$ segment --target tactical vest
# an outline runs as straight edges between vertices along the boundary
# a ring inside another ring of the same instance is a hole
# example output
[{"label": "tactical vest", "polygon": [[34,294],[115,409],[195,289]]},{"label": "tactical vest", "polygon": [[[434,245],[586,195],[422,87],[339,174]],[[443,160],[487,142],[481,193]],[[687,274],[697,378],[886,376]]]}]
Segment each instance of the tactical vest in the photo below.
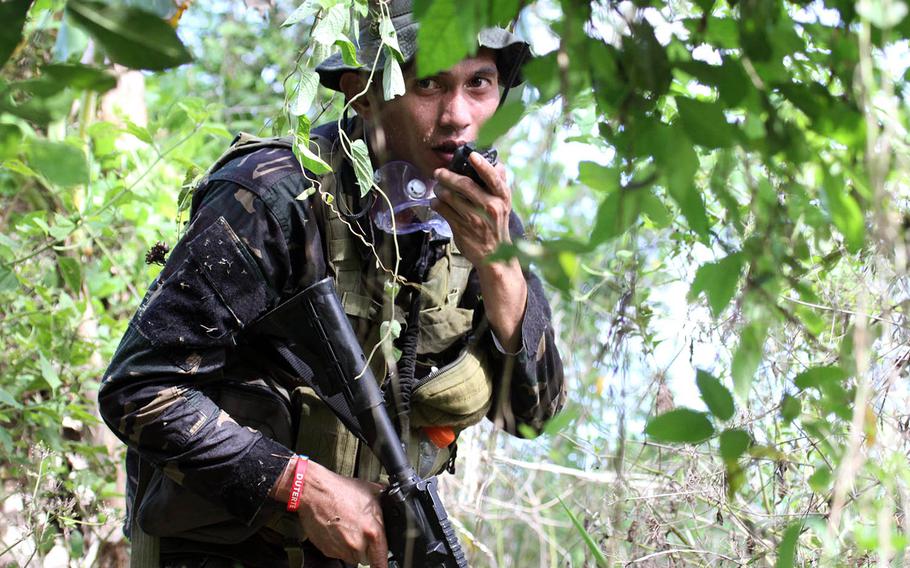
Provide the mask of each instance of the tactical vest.
[{"label": "tactical vest", "polygon": [[[455,442],[443,448],[426,427],[448,427],[455,435],[463,429],[480,421],[488,411],[492,395],[492,384],[482,351],[473,340],[464,341],[472,332],[473,310],[458,307],[465,290],[472,265],[450,240],[442,256],[430,267],[426,281],[420,284],[417,357],[439,353],[459,342],[466,343],[455,359],[435,367],[417,383],[411,395],[409,457],[421,476],[441,473],[452,456]],[[333,172],[312,179],[316,191],[309,199],[321,226],[328,272],[333,278],[343,306],[379,381],[388,376],[385,359],[379,347],[382,323],[393,318],[404,324],[407,316],[385,291],[394,278],[387,270],[395,263],[388,249],[372,250],[354,234],[356,229],[341,211],[350,212],[355,207],[354,188],[338,187],[345,156],[337,137],[311,136],[311,149],[333,168]],[[298,387],[293,395],[301,413],[295,449],[341,475],[380,482],[384,474],[369,448],[360,444],[310,388]],[[261,148],[274,147],[291,149],[291,139],[264,139],[241,133],[228,151],[216,163],[213,170],[239,156]],[[375,257],[364,262],[364,250]],[[355,140],[361,133],[353,131],[349,136]]]}]

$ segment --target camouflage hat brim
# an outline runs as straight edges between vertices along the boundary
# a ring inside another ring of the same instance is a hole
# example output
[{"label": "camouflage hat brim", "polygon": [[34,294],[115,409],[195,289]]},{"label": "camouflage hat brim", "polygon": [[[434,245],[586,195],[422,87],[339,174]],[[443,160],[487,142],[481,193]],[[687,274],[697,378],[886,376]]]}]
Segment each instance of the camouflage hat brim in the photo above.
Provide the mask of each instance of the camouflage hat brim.
[{"label": "camouflage hat brim", "polygon": [[[381,50],[377,57],[377,52],[382,44],[378,31],[367,22],[362,22],[356,52],[357,60],[362,64],[358,67],[347,65],[343,60],[341,53],[336,53],[315,67],[322,85],[333,90],[340,91],[340,77],[347,72],[370,69],[376,60],[376,69],[381,70],[385,66],[386,50]],[[520,70],[522,64],[530,59],[530,45],[503,28],[487,28],[478,33],[478,46],[495,50],[501,85],[511,87],[520,84],[523,80]],[[416,53],[418,24],[413,18],[409,1],[407,2],[392,2],[390,14],[401,52],[406,62],[411,61]],[[509,77],[513,79],[506,85]]]}]

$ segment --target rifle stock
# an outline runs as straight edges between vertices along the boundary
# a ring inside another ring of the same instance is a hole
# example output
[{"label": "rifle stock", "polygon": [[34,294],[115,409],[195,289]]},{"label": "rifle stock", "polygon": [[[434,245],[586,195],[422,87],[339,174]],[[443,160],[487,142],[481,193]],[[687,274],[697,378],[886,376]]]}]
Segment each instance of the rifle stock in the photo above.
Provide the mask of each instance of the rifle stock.
[{"label": "rifle stock", "polygon": [[312,369],[298,369],[298,373],[335,412],[346,426],[369,446],[388,474],[390,483],[381,496],[385,530],[393,564],[403,568],[467,568],[467,562],[436,489],[437,478],[421,479],[410,464],[399,437],[385,408],[382,393],[337,296],[332,279],[325,278],[302,291],[263,317],[256,325],[256,331],[277,338],[285,343],[278,351],[297,369],[286,353],[287,349]]}]

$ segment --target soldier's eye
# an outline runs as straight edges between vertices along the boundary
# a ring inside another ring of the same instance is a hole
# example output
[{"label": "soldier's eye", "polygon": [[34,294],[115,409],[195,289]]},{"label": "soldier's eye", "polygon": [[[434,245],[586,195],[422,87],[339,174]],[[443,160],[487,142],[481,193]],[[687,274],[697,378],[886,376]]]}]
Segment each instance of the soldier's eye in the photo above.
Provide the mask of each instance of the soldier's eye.
[{"label": "soldier's eye", "polygon": [[437,88],[438,84],[435,79],[429,78],[422,79],[418,79],[416,82],[416,86],[420,89],[432,89]]}]

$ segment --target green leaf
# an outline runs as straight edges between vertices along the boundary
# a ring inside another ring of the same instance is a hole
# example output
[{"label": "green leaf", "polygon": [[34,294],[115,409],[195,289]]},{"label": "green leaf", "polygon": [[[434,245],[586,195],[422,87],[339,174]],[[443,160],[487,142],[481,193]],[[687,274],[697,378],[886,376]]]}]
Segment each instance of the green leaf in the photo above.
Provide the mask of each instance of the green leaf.
[{"label": "green leaf", "polygon": [[386,320],[381,323],[380,328],[380,337],[389,337],[392,339],[397,339],[400,335],[402,327],[400,321],[394,320]]},{"label": "green leaf", "polygon": [[12,292],[18,289],[19,283],[14,271],[5,265],[0,265],[0,293],[5,292]]},{"label": "green leaf", "polygon": [[417,43],[420,47],[419,55],[416,60],[418,77],[427,77],[453,66],[477,49],[477,41],[476,36],[479,30],[476,17],[477,0],[466,0],[459,2],[448,0],[438,0],[424,3],[423,13],[417,14],[420,24],[417,36]]},{"label": "green leaf", "polygon": [[689,292],[689,298],[696,298],[701,292],[705,292],[714,317],[718,318],[734,296],[742,272],[744,257],[742,253],[738,252],[730,255],[719,261],[705,264],[698,269],[694,280]]},{"label": "green leaf", "polygon": [[658,128],[653,134],[657,134],[662,142],[656,149],[655,157],[663,170],[670,195],[679,206],[690,227],[694,232],[703,237],[708,234],[709,224],[704,203],[700,192],[694,182],[699,166],[698,155],[682,129],[676,126]]},{"label": "green leaf", "polygon": [[379,27],[380,37],[382,41],[382,45],[386,46],[394,57],[400,61],[404,61],[404,58],[400,48],[397,33],[390,18],[383,16],[380,22]]},{"label": "green leaf", "polygon": [[354,67],[359,67],[363,64],[357,59],[356,51],[356,47],[353,42],[352,42],[346,38],[336,40],[335,44],[341,51],[343,61],[346,65]]},{"label": "green leaf", "polygon": [[714,416],[721,420],[728,420],[733,417],[735,411],[734,402],[731,394],[727,388],[714,376],[704,371],[699,369],[697,373],[696,381],[702,398],[710,411]]},{"label": "green leaf", "polygon": [[21,143],[23,136],[21,129],[16,124],[0,124],[0,161],[14,157],[18,154],[21,148]]},{"label": "green leaf", "polygon": [[48,141],[43,139],[32,139],[28,149],[29,162],[30,166],[46,178],[50,183],[65,187],[77,185],[88,182],[88,166],[83,152],[78,148],[66,143]]},{"label": "green leaf", "polygon": [[723,460],[728,463],[737,461],[739,457],[745,453],[752,442],[751,437],[748,433],[740,429],[727,429],[720,434],[720,453]]},{"label": "green leaf", "polygon": [[348,23],[349,17],[349,12],[347,8],[344,4],[332,6],[317,24],[312,33],[312,40],[325,46],[331,46],[339,39],[345,39],[343,32]]},{"label": "green leaf", "polygon": [[405,94],[406,87],[401,67],[399,61],[394,57],[386,57],[382,79],[383,79],[383,89],[384,99],[388,101],[398,96]]},{"label": "green leaf", "polygon": [[728,123],[723,111],[724,107],[717,103],[700,101],[681,97],[677,97],[676,102],[683,128],[688,136],[695,144],[710,148],[726,148],[734,145],[736,134],[736,129]]},{"label": "green leaf", "polygon": [[8,392],[6,390],[0,389],[0,404],[4,404],[12,407],[18,409],[20,409],[24,406],[17,400]]},{"label": "green leaf", "polygon": [[819,465],[808,479],[808,483],[811,489],[817,493],[822,493],[827,491],[830,487],[832,479],[832,470],[826,465]]},{"label": "green leaf", "polygon": [[300,72],[300,77],[297,85],[295,101],[290,110],[292,115],[297,116],[304,115],[310,108],[318,90],[319,80],[318,74],[314,70],[307,68],[302,68]]},{"label": "green leaf", "polygon": [[39,363],[42,377],[46,383],[54,393],[62,383],[56,370],[51,363],[47,360],[43,354],[39,354]]},{"label": "green leaf", "polygon": [[715,4],[716,0],[694,0],[699,7],[706,15],[710,14]]},{"label": "green leaf", "polygon": [[117,78],[104,70],[80,64],[53,64],[42,67],[42,71],[45,75],[70,87],[81,90],[87,90],[99,92],[105,92],[116,87]]},{"label": "green leaf", "polygon": [[641,196],[645,194],[644,188],[637,190],[624,190],[614,191],[605,197],[598,208],[594,226],[590,234],[590,245],[596,245],[601,244],[622,234],[636,223],[641,213]]},{"label": "green leaf", "polygon": [[863,248],[865,237],[865,222],[862,210],[859,205],[850,193],[849,188],[844,182],[842,178],[837,178],[831,175],[824,175],[823,193],[828,212],[834,224],[844,237],[844,241],[847,248],[852,254],[858,252]]},{"label": "green leaf", "polygon": [[842,368],[835,366],[817,366],[809,369],[797,375],[794,380],[795,385],[800,389],[815,388],[823,390],[830,385],[839,383],[846,379],[848,375]]},{"label": "green leaf", "polygon": [[558,497],[560,503],[569,517],[572,523],[584,541],[589,550],[592,554],[597,565],[601,567],[606,567],[610,565],[604,553],[600,549],[595,540],[585,527],[575,515],[562,500]]},{"label": "green leaf", "polygon": [[764,342],[767,334],[767,326],[759,323],[754,323],[744,327],[741,333],[741,340],[734,354],[732,362],[732,373],[734,381],[734,389],[737,395],[744,401],[748,396],[754,375],[762,359]]},{"label": "green leaf", "polygon": [[192,57],[180,40],[175,31],[169,24],[154,14],[138,8],[120,5],[109,5],[91,0],[69,0],[66,7],[67,13],[76,23],[96,39],[113,61],[130,68],[158,71],[174,67],[192,61]]},{"label": "green leaf", "polygon": [[308,142],[303,142],[298,138],[294,146],[294,153],[305,169],[316,175],[322,175],[332,171],[332,167],[311,149]]},{"label": "green leaf", "polygon": [[645,433],[652,438],[660,442],[681,443],[696,443],[706,440],[714,434],[714,428],[705,413],[686,408],[679,408],[650,419],[645,427]]},{"label": "green leaf", "polygon": [[356,178],[361,189],[361,196],[365,196],[371,189],[373,184],[373,169],[366,144],[362,139],[356,139],[351,145],[351,151]]},{"label": "green leaf", "polygon": [[580,415],[578,410],[575,406],[571,406],[564,409],[544,424],[542,435],[549,436],[557,435],[569,426]]},{"label": "green leaf", "polygon": [[291,14],[281,25],[281,27],[288,27],[296,24],[311,16],[315,13],[316,8],[310,0],[306,0],[297,7]]},{"label": "green leaf", "polygon": [[6,428],[0,428],[0,447],[6,455],[11,455],[14,448],[14,441],[12,437]]},{"label": "green leaf", "polygon": [[796,552],[798,540],[803,527],[803,521],[796,521],[785,530],[777,550],[778,554],[776,568],[792,568],[795,566]]},{"label": "green leaf", "polygon": [[783,398],[781,404],[781,416],[787,424],[791,423],[802,413],[802,406],[800,400],[792,395],[786,394]]},{"label": "green leaf", "polygon": [[82,288],[83,276],[81,264],[74,258],[66,256],[58,256],[58,265],[62,276],[69,289],[74,292],[79,292]]},{"label": "green leaf", "polygon": [[672,80],[671,69],[665,48],[660,43],[655,36],[653,26],[646,20],[642,20],[632,25],[631,34],[623,36],[621,59],[630,86],[637,92],[648,96],[653,99],[667,92]]},{"label": "green leaf", "polygon": [[152,135],[147,128],[138,125],[127,119],[125,129],[127,133],[150,145],[154,143]]},{"label": "green leaf", "polygon": [[497,110],[493,116],[483,124],[478,135],[477,142],[478,146],[492,146],[496,140],[505,134],[521,120],[526,105],[520,101],[513,101],[507,103]]},{"label": "green leaf", "polygon": [[20,41],[22,37],[22,33],[26,20],[29,9],[34,0],[8,0],[10,1],[0,2],[0,19],[4,24],[0,29],[0,69],[4,66]]}]

